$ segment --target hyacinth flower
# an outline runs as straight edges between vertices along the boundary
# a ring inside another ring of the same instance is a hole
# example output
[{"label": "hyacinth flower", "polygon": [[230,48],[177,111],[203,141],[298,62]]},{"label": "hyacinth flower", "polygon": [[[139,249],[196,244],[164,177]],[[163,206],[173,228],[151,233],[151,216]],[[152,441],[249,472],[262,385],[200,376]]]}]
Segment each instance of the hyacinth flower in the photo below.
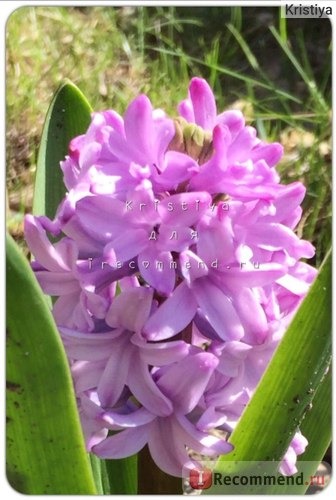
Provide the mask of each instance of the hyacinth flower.
[{"label": "hyacinth flower", "polygon": [[[166,473],[180,477],[183,467],[196,467],[192,451],[211,457],[229,453],[233,447],[227,440],[239,421],[287,327],[316,275],[315,269],[300,260],[314,256],[314,247],[294,233],[300,218],[305,189],[301,182],[283,185],[275,168],[282,155],[281,144],[262,142],[239,111],[231,110],[218,114],[214,96],[207,82],[199,78],[192,78],[188,98],[178,106],[178,116],[170,119],[162,109],[155,109],[144,94],[132,100],[123,117],[112,110],[94,114],[87,132],[71,141],[68,155],[61,163],[67,194],[60,204],[54,219],[27,216],[25,222],[26,239],[35,258],[33,268],[44,292],[57,297],[53,311],[71,367],[87,449],[101,457],[115,459],[132,455],[147,445],[155,463]],[[281,473],[288,475],[296,473],[296,457],[304,452],[307,442],[298,429],[281,465]],[[58,243],[50,244],[48,233],[59,238]]]}]

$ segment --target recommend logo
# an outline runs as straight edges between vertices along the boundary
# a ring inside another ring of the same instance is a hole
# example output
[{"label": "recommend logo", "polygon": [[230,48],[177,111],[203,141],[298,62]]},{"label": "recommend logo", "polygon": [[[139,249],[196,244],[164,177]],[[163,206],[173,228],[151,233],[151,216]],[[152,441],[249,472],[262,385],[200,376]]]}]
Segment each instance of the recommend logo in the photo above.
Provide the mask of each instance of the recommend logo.
[{"label": "recommend logo", "polygon": [[302,494],[307,487],[318,487],[322,489],[327,486],[331,473],[331,469],[329,464],[324,463],[324,472],[316,471],[312,476],[312,471],[314,471],[315,462],[298,462],[299,471],[294,476],[283,476],[277,470],[277,465],[273,462],[228,462],[221,465],[226,468],[224,472],[213,469],[214,465],[208,462],[202,462],[200,469],[186,470],[183,471],[184,482],[184,491],[197,490],[207,490],[211,489],[208,493],[215,494],[265,494],[269,491],[270,487],[275,488],[276,493],[286,493],[289,486],[292,493]]},{"label": "recommend logo", "polygon": [[212,485],[212,471],[209,469],[197,470],[195,469],[190,471],[189,478],[189,483],[191,488],[194,489],[203,489],[201,490],[209,489]]}]

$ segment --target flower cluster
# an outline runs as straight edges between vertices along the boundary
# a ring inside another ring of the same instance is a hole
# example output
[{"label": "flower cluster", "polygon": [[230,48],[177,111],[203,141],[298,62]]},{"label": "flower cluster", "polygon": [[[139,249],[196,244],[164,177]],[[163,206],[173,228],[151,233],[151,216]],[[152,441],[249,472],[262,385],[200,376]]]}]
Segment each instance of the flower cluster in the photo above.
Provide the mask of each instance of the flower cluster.
[{"label": "flower cluster", "polygon": [[[94,113],[87,132],[71,141],[68,155],[61,164],[68,193],[58,208],[54,221],[42,216],[25,216],[25,238],[36,260],[31,264],[44,293],[57,297],[53,311],[70,363],[88,450],[103,458],[122,458],[138,452],[147,444],[155,463],[168,474],[180,476],[183,467],[195,467],[195,460],[189,450],[211,457],[230,452],[232,448],[227,439],[239,420],[288,324],[315,276],[315,270],[299,259],[313,257],[314,249],[310,243],[299,239],[294,230],[300,218],[305,188],[298,182],[283,186],[274,167],[282,156],[281,144],[262,142],[252,127],[246,125],[242,114],[235,109],[218,114],[212,90],[202,78],[192,78],[188,98],[179,105],[177,118],[171,119],[160,109],[154,109],[145,94],[135,98],[122,117],[113,110]],[[303,453],[307,442],[298,430],[282,462],[281,469],[284,474],[294,474],[297,454]],[[58,238],[52,245],[47,233]]]}]

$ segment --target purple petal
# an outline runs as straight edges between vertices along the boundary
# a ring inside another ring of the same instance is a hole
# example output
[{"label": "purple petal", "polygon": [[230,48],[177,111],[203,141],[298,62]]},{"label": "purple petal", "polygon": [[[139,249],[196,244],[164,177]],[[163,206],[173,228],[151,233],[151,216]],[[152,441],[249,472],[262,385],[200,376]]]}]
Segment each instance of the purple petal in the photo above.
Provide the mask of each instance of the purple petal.
[{"label": "purple petal", "polygon": [[299,182],[294,182],[294,183],[284,186],[283,185],[281,191],[280,189],[276,198],[273,202],[276,209],[275,215],[270,215],[263,218],[264,222],[283,222],[286,218],[292,214],[294,210],[298,207],[303,200],[305,195],[306,190],[303,184]]},{"label": "purple petal", "polygon": [[245,331],[245,339],[247,335],[252,336],[253,339],[259,343],[264,342],[268,329],[267,319],[264,311],[260,304],[257,300],[252,290],[245,288],[234,293],[233,300],[234,307],[240,318]]},{"label": "purple petal", "polygon": [[175,285],[176,275],[176,270],[170,266],[173,261],[171,253],[167,251],[158,251],[156,245],[151,244],[138,255],[138,265],[140,273],[147,283],[161,294],[165,296],[170,295],[173,290]]},{"label": "purple petal", "polygon": [[[77,395],[85,391],[96,388],[102,374],[104,370],[105,365],[105,361],[92,362],[80,361],[73,364],[71,368],[72,375],[76,392]],[[99,408],[97,406],[96,410],[98,415]]]},{"label": "purple petal", "polygon": [[100,420],[109,428],[113,430],[122,429],[120,428],[138,427],[150,423],[157,417],[144,408],[141,408],[133,412],[125,414],[116,412],[111,410],[107,411],[100,415]]},{"label": "purple petal", "polygon": [[69,328],[59,327],[59,328],[68,356],[72,359],[94,361],[108,359],[115,347],[114,340],[122,334],[122,330],[114,332],[98,333],[83,333]]},{"label": "purple petal", "polygon": [[69,294],[80,291],[80,287],[79,283],[70,272],[58,272],[40,271],[36,271],[35,275],[41,287],[46,294],[54,296],[64,295]]},{"label": "purple petal", "polygon": [[166,198],[161,201],[158,206],[158,211],[164,224],[179,226],[190,226],[197,222],[208,209],[211,206],[212,200],[211,196],[205,192],[194,192],[190,193],[186,193],[176,194]]},{"label": "purple petal", "polygon": [[235,256],[234,235],[231,218],[228,216],[223,216],[221,221],[214,217],[209,221],[202,221],[197,228],[198,232],[197,252],[200,258],[209,266],[217,260],[220,254],[221,262],[229,263],[233,261]]},{"label": "purple petal", "polygon": [[102,113],[107,124],[119,133],[122,134],[124,133],[124,124],[123,119],[116,111],[112,110],[107,110]]},{"label": "purple petal", "polygon": [[244,331],[239,317],[230,300],[218,287],[214,285],[206,278],[201,278],[194,283],[193,288],[197,301],[205,317],[210,323],[222,339],[227,340],[238,340],[243,337]]},{"label": "purple petal", "polygon": [[167,189],[171,190],[177,188],[179,184],[188,180],[192,174],[199,171],[199,167],[196,161],[191,158],[186,154],[174,151],[168,151],[165,155],[165,167],[160,174],[154,175],[154,180],[160,185],[161,189]]},{"label": "purple petal", "polygon": [[251,346],[244,343],[236,341],[226,342],[223,349],[219,359],[219,364],[217,370],[224,375],[231,378],[238,376],[241,367],[244,360],[248,355],[252,348]]},{"label": "purple petal", "polygon": [[188,354],[190,349],[190,345],[183,341],[176,341],[156,343],[149,343],[135,335],[131,339],[132,343],[136,345],[140,348],[140,356],[143,361],[149,365],[156,366],[162,366],[170,364],[185,358]]},{"label": "purple petal", "polygon": [[256,137],[257,134],[255,128],[248,126],[241,130],[237,136],[231,144],[228,150],[228,163],[242,162],[246,161],[250,156],[251,149],[260,141]]},{"label": "purple petal", "polygon": [[123,327],[131,331],[140,332],[148,317],[151,309],[153,294],[153,289],[142,287],[137,287],[132,289],[128,289],[124,291],[115,298],[106,316],[106,323],[112,327]]},{"label": "purple petal", "polygon": [[128,107],[124,117],[126,138],[129,144],[136,149],[137,153],[135,160],[142,164],[154,163],[158,162],[161,156],[171,140],[175,132],[173,122],[168,119],[162,118],[159,120],[154,121],[153,116],[153,108],[148,98],[143,94],[134,99]]},{"label": "purple petal", "polygon": [[252,150],[251,154],[251,158],[253,162],[255,162],[261,159],[265,160],[268,165],[272,167],[277,164],[280,160],[283,154],[283,146],[278,143],[272,143],[270,144],[262,144],[258,145]]},{"label": "purple petal", "polygon": [[204,432],[215,428],[221,426],[226,422],[227,418],[226,413],[216,410],[215,407],[208,407],[197,422],[197,429]]},{"label": "purple petal", "polygon": [[192,243],[196,243],[197,239],[197,235],[191,228],[187,227],[178,227],[178,228],[174,225],[167,225],[165,224],[160,226],[160,231],[158,237],[157,244],[157,248],[162,251],[173,252],[181,252],[187,249]]},{"label": "purple petal", "polygon": [[282,460],[280,464],[279,471],[282,475],[287,476],[291,476],[297,473],[297,471],[298,471],[296,466],[297,456],[294,450],[290,445]]},{"label": "purple petal", "polygon": [[123,217],[125,210],[125,203],[107,196],[99,195],[95,196],[88,196],[78,201],[76,205],[76,214],[78,215],[80,223],[90,236],[102,242],[107,242],[118,235],[123,231],[125,231],[125,221]]},{"label": "purple petal", "polygon": [[81,252],[83,255],[90,256],[94,255],[98,252],[101,252],[103,245],[100,239],[96,240],[88,234],[81,224],[77,215],[72,217],[66,222],[62,226],[62,231],[69,237],[76,241],[80,246]]},{"label": "purple petal", "polygon": [[190,99],[186,99],[182,101],[181,101],[178,106],[178,111],[181,117],[183,117],[186,121],[191,123],[195,123],[195,118],[194,111],[192,103]]},{"label": "purple petal", "polygon": [[29,214],[25,216],[24,223],[25,238],[30,250],[40,264],[47,269],[51,271],[57,272],[69,270],[69,268],[63,257],[54,247],[50,242],[41,224],[36,218]]},{"label": "purple petal", "polygon": [[130,368],[130,362],[133,349],[129,344],[129,335],[125,334],[121,338],[114,341],[114,348],[110,356],[98,385],[97,392],[102,405],[103,407],[113,406],[118,400],[123,390],[127,380],[127,376]]},{"label": "purple petal", "polygon": [[153,380],[151,375],[148,369],[148,365],[141,359],[139,357],[138,353],[134,353],[131,362],[131,366],[129,370],[128,379],[127,383],[131,391],[140,403],[155,415],[160,416],[169,416],[173,411],[173,407],[171,402],[159,389]]},{"label": "purple petal", "polygon": [[154,461],[161,470],[173,476],[180,477],[182,476],[182,470],[186,463],[190,462],[184,443],[180,442],[179,435],[174,435],[174,430],[172,422],[172,419],[159,419],[151,424],[151,431],[149,436],[148,445],[150,453]]},{"label": "purple petal", "polygon": [[107,438],[97,445],[93,446],[92,451],[101,458],[106,459],[119,459],[134,455],[140,451],[147,443],[149,434],[148,435],[149,428],[147,424],[138,428],[132,429],[127,429]]},{"label": "purple petal", "polygon": [[309,284],[289,274],[287,274],[279,279],[275,282],[290,291],[292,293],[299,296],[305,296],[307,293],[309,289]]},{"label": "purple petal", "polygon": [[157,309],[147,322],[144,328],[144,334],[147,339],[152,340],[163,340],[174,336],[186,327],[194,317],[197,308],[197,304],[192,294],[185,283],[181,283],[174,291],[170,297]]},{"label": "purple petal", "polygon": [[299,239],[292,230],[281,224],[275,223],[260,223],[254,225],[252,229],[248,232],[247,241],[248,245],[256,245],[263,249],[272,251],[286,249],[290,255],[296,258],[306,257],[307,258],[311,258],[314,254],[314,247],[308,242]]},{"label": "purple petal", "polygon": [[157,382],[158,387],[173,401],[175,410],[186,414],[192,411],[198,403],[203,394],[211,376],[218,363],[218,359],[213,354],[202,352],[197,354],[188,356],[179,362],[172,365],[167,369]]},{"label": "purple petal", "polygon": [[306,448],[308,445],[308,441],[300,432],[296,432],[290,444],[290,445],[294,450],[297,455],[300,455],[304,453]]},{"label": "purple petal", "polygon": [[241,111],[237,110],[227,110],[222,113],[217,117],[216,124],[225,125],[229,130],[231,134],[233,139],[234,139],[239,132],[243,129],[245,124],[245,120],[243,115]]},{"label": "purple petal", "polygon": [[173,120],[163,117],[159,119],[154,119],[154,134],[151,149],[153,164],[159,168],[163,160],[168,147],[175,134],[175,129],[174,125]]},{"label": "purple petal", "polygon": [[193,190],[204,190],[211,194],[225,191],[219,189],[224,183],[226,176],[225,172],[227,167],[227,151],[231,141],[231,135],[228,128],[229,127],[218,125],[213,129],[213,137],[214,153],[208,162],[203,164],[199,172],[193,176],[190,182],[190,188]]},{"label": "purple petal", "polygon": [[189,88],[190,97],[193,105],[194,112],[195,118],[195,122],[203,128],[208,130],[212,130],[215,123],[216,116],[217,110],[214,96],[212,91],[210,87],[207,82],[203,79],[197,77],[192,79]]},{"label": "purple petal", "polygon": [[212,456],[226,454],[233,450],[233,445],[222,439],[216,436],[200,431],[183,415],[177,415],[176,417],[177,421],[175,425],[178,425],[181,433],[181,440],[190,448],[203,455]]},{"label": "purple petal", "polygon": [[74,161],[70,156],[66,156],[64,160],[60,162],[60,166],[63,172],[63,177],[64,183],[68,190],[69,190],[75,187],[79,176],[80,171],[79,168],[77,161]]},{"label": "purple petal", "polygon": [[102,149],[102,145],[97,142],[91,142],[86,144],[80,149],[79,158],[79,165],[82,171],[86,170],[97,162],[99,158]]},{"label": "purple petal", "polygon": [[190,286],[194,280],[207,275],[209,271],[207,266],[204,261],[193,252],[189,250],[180,253],[180,262],[181,270],[182,274],[189,286]]},{"label": "purple petal", "polygon": [[150,242],[149,239],[150,235],[149,232],[143,229],[132,229],[128,231],[123,232],[104,248],[104,257],[107,262],[111,261],[111,257],[110,252],[112,249],[112,262],[116,256],[118,261],[123,262],[127,261],[132,258],[136,256],[146,248]]},{"label": "purple petal", "polygon": [[238,268],[231,268],[227,270],[221,271],[221,274],[230,287],[249,287],[247,288],[263,286],[272,283],[287,273],[287,268],[283,264],[273,263],[258,264],[258,267],[252,269],[248,269],[242,262],[242,266]]},{"label": "purple petal", "polygon": [[70,323],[72,324],[72,316],[75,308],[78,304],[79,300],[79,290],[75,290],[77,291],[74,293],[61,296],[57,299],[53,307],[53,313],[57,326],[63,326],[70,327]]}]

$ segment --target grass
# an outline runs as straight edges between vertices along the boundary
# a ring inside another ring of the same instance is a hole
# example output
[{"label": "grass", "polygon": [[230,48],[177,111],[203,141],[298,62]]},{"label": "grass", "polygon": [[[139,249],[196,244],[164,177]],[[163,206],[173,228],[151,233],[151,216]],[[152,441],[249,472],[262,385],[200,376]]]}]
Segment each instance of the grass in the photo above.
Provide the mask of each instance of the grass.
[{"label": "grass", "polygon": [[63,78],[69,78],[82,89],[95,110],[113,108],[122,113],[130,100],[141,91],[147,93],[155,105],[174,112],[177,103],[185,97],[189,79],[194,75],[204,76],[215,90],[219,109],[231,107],[241,108],[264,140],[281,140],[285,147],[285,155],[279,167],[284,182],[303,181],[307,187],[303,221],[298,228],[298,232],[317,246],[316,262],[318,266],[331,242],[331,82],[331,28],[328,20],[301,19],[289,20],[280,17],[278,8],[205,7],[41,7],[23,7],[13,13],[7,24],[7,181],[9,196],[9,226],[12,234],[22,238],[22,215],[31,209],[31,190],[36,164],[36,155],[44,118],[53,93]]}]

